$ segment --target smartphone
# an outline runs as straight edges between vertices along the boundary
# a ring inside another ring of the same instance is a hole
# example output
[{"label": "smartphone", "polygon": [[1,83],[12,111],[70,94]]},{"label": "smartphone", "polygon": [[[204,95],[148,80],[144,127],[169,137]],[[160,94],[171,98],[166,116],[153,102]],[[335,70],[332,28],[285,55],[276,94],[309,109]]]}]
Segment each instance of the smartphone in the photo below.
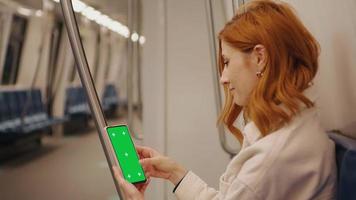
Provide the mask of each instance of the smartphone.
[{"label": "smartphone", "polygon": [[112,152],[109,154],[114,155],[116,163],[120,166],[124,179],[133,184],[141,183],[146,182],[146,177],[144,173],[143,169],[140,163],[139,164],[139,159],[127,125],[119,125],[115,126],[111,126],[105,127],[108,138],[112,148],[109,148]]}]

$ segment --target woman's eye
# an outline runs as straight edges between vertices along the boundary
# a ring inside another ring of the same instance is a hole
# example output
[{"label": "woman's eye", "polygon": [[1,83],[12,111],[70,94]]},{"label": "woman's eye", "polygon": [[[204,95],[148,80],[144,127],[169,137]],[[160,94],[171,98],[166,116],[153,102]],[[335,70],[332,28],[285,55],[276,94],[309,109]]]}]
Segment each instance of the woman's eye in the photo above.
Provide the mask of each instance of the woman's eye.
[{"label": "woman's eye", "polygon": [[228,61],[224,61],[223,65],[224,63],[224,67],[227,67],[229,63]]}]

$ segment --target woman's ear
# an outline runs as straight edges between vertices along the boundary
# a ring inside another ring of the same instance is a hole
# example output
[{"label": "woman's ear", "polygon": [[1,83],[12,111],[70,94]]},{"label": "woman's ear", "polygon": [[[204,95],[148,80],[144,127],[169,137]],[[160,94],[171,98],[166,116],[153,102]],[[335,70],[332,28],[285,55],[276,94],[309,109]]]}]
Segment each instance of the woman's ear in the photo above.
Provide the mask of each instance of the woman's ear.
[{"label": "woman's ear", "polygon": [[260,44],[259,44],[255,46],[252,53],[253,53],[253,57],[254,63],[255,63],[257,67],[257,71],[262,72],[263,72],[266,64],[267,59],[266,50],[264,46]]}]

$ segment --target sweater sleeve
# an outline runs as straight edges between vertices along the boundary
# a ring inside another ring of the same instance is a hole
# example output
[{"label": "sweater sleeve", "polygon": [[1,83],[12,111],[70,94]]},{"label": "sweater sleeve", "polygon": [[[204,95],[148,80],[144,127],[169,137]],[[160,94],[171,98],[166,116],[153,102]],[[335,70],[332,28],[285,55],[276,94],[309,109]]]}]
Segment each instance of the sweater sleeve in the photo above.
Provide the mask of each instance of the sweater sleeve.
[{"label": "sweater sleeve", "polygon": [[183,178],[181,178],[181,179],[175,186],[173,190],[173,192],[174,194],[179,185],[181,183],[185,176],[185,174]]},{"label": "sweater sleeve", "polygon": [[257,199],[255,195],[252,190],[239,180],[235,179],[231,185],[224,185],[220,180],[220,191],[216,190],[210,187],[202,180],[196,175],[193,172],[189,171],[180,183],[175,192],[177,199],[182,200],[235,200],[239,199],[244,200],[252,200]]}]

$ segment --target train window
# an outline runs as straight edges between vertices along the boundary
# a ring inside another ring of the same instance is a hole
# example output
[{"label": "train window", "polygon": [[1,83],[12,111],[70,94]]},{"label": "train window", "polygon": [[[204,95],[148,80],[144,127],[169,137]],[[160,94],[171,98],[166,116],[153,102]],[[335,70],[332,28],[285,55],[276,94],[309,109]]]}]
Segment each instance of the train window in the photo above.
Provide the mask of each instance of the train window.
[{"label": "train window", "polygon": [[7,48],[5,61],[3,71],[2,84],[6,85],[11,84],[15,84],[16,82],[19,67],[20,57],[21,59],[22,48],[24,41],[27,26],[28,20],[25,18],[20,16],[14,15],[13,18],[11,26],[11,31]]}]

